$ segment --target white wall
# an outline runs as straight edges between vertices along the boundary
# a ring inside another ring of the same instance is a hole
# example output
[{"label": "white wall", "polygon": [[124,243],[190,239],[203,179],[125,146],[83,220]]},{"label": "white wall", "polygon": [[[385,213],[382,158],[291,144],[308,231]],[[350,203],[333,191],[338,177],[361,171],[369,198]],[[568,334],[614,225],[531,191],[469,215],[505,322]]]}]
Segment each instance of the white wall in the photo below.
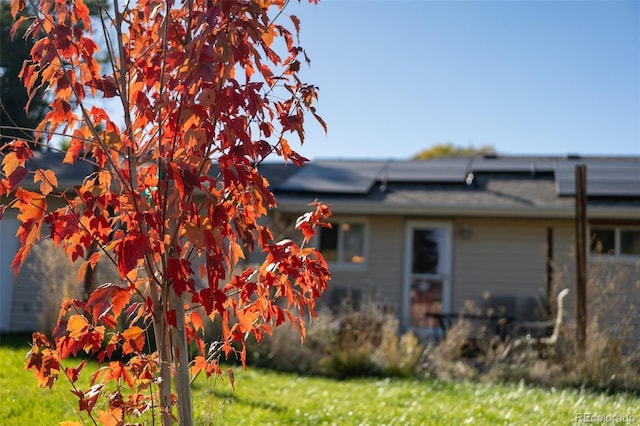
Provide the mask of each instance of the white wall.
[{"label": "white wall", "polygon": [[18,241],[15,236],[18,226],[18,220],[15,218],[6,216],[0,222],[0,331],[10,331],[11,313],[13,294],[15,283],[14,275],[10,268],[10,266],[17,251],[18,245]]}]

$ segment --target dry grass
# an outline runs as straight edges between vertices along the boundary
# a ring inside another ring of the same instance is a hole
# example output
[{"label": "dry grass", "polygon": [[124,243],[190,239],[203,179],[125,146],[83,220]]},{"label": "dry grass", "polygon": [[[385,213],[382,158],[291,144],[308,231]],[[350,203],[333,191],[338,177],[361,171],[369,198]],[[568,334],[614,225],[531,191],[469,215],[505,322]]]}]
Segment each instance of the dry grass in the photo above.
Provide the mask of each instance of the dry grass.
[{"label": "dry grass", "polygon": [[[40,331],[50,334],[55,326],[62,301],[67,298],[82,299],[86,297],[85,292],[89,292],[94,289],[85,289],[82,282],[78,282],[78,268],[83,259],[79,259],[75,263],[71,262],[60,248],[55,248],[52,240],[45,239],[32,249],[32,256],[23,268],[22,274],[29,282],[36,283],[37,293],[35,301],[38,314],[38,322]],[[112,282],[118,279],[117,269],[110,262],[99,262],[94,273],[94,286],[107,282]]]},{"label": "dry grass", "polygon": [[55,326],[62,301],[66,298],[80,298],[82,294],[82,289],[77,280],[77,270],[73,263],[67,258],[63,251],[54,247],[52,240],[44,240],[32,249],[32,258],[25,266],[23,273],[33,282],[40,284],[39,293],[37,299],[37,304],[40,308],[38,317],[39,329],[43,332],[50,334]]},{"label": "dry grass", "polygon": [[[522,381],[548,386],[588,387],[612,390],[640,390],[640,357],[637,353],[637,346],[640,339],[640,315],[637,308],[640,297],[640,267],[636,265],[607,263],[603,265],[591,265],[587,287],[588,300],[587,313],[587,339],[586,350],[582,359],[578,355],[575,334],[574,306],[571,297],[565,298],[565,318],[557,344],[551,347],[536,345],[535,340],[521,346],[517,350],[505,351],[516,336],[510,336],[503,342],[487,329],[463,320],[457,322],[448,332],[445,338],[429,352],[424,365],[427,376],[443,379],[476,379],[490,381]],[[573,279],[572,274],[563,274],[558,281],[558,288],[572,287]],[[470,306],[467,311],[475,314],[474,307]]]},{"label": "dry grass", "polygon": [[566,378],[569,384],[614,389],[640,389],[640,358],[637,353],[637,346],[640,339],[640,314],[637,308],[640,301],[640,264],[618,263],[607,262],[601,264],[593,263],[589,272],[589,279],[587,285],[587,313],[586,346],[583,360],[575,356],[578,350],[575,339],[575,321],[570,319],[563,331],[563,339],[558,347],[557,360],[570,368]]}]

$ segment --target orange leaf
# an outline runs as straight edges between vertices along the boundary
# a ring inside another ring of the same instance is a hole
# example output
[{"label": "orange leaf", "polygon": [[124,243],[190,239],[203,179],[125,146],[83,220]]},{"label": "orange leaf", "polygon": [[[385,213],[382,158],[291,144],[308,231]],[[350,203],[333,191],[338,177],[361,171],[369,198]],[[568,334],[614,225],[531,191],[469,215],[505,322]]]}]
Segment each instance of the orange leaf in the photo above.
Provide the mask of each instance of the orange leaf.
[{"label": "orange leaf", "polygon": [[191,322],[193,326],[196,330],[203,330],[204,326],[203,321],[201,316],[198,312],[194,311],[190,313],[191,321]]},{"label": "orange leaf", "polygon": [[97,252],[92,253],[89,259],[89,262],[92,268],[94,268],[100,259],[101,256],[101,252],[95,251]]},{"label": "orange leaf", "polygon": [[120,426],[124,424],[122,420],[122,408],[114,407],[106,411],[98,410],[98,418],[101,424],[108,426]]},{"label": "orange leaf", "polygon": [[4,157],[2,162],[4,174],[8,176],[15,170],[22,165],[18,159],[16,152],[8,152]]},{"label": "orange leaf", "polygon": [[38,169],[35,173],[34,179],[34,183],[41,182],[40,187],[40,192],[45,196],[52,192],[53,189],[58,185],[57,178],[55,174],[52,170],[46,170]]},{"label": "orange leaf", "polygon": [[89,328],[89,324],[85,317],[81,315],[76,314],[71,316],[68,321],[67,326],[67,331],[69,332],[69,336],[74,339],[79,339],[86,334],[86,332]]},{"label": "orange leaf", "polygon": [[123,332],[122,335],[126,343],[123,346],[123,351],[127,354],[135,351],[139,352],[143,349],[145,341],[144,330],[137,326],[133,326]]},{"label": "orange leaf", "polygon": [[235,380],[233,370],[230,368],[227,369],[227,374],[233,391],[235,391]]},{"label": "orange leaf", "polygon": [[245,255],[243,251],[241,246],[237,243],[233,243],[231,244],[232,254],[232,260],[235,265],[239,260],[240,259],[244,259]]},{"label": "orange leaf", "polygon": [[86,274],[87,268],[89,265],[89,261],[84,261],[80,266],[78,269],[77,276],[77,282],[79,283],[83,282]]},{"label": "orange leaf", "polygon": [[246,310],[239,310],[237,313],[239,324],[240,332],[243,333],[253,330],[255,320],[259,317],[259,313],[254,311]]},{"label": "orange leaf", "polygon": [[193,363],[193,364],[190,369],[190,374],[193,376],[197,375],[200,371],[203,371],[207,369],[208,363],[203,355],[199,355],[194,358]]}]

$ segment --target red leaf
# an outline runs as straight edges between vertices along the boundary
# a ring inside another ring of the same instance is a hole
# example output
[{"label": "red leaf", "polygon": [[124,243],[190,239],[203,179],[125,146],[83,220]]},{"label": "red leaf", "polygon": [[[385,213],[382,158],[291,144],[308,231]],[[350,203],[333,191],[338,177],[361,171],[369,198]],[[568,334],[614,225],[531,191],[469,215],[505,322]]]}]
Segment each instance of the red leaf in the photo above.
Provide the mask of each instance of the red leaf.
[{"label": "red leaf", "polygon": [[200,298],[207,315],[211,315],[214,311],[222,313],[226,310],[225,305],[227,298],[226,294],[222,291],[218,289],[205,288],[199,292]]},{"label": "red leaf", "polygon": [[12,189],[16,187],[24,180],[28,173],[26,169],[21,167],[12,171],[8,176],[8,181]]},{"label": "red leaf", "polygon": [[117,96],[117,87],[114,80],[112,76],[105,76],[99,79],[95,79],[88,83],[87,82],[87,86],[97,89],[103,92],[103,98],[109,98]]},{"label": "red leaf", "polygon": [[65,369],[65,373],[69,379],[70,381],[75,383],[78,379],[79,374],[87,363],[87,360],[83,360],[79,365],[77,368],[75,368],[69,367]]},{"label": "red leaf", "polygon": [[121,287],[113,283],[104,283],[95,290],[94,290],[87,302],[87,307],[92,311],[93,321],[96,323],[100,322],[106,316],[110,309],[114,317],[118,317],[128,302],[130,301],[131,295],[130,291],[126,288]]},{"label": "red leaf", "polygon": [[98,399],[102,392],[104,385],[102,384],[96,384],[91,387],[88,391],[84,393],[80,392],[81,395],[75,392],[79,397],[79,411],[85,411],[90,414],[97,403]]},{"label": "red leaf", "polygon": [[173,309],[172,310],[168,310],[166,313],[166,317],[167,325],[171,326],[172,327],[177,327],[177,320],[176,311],[177,310]]},{"label": "red leaf", "polygon": [[138,235],[134,237],[128,235],[123,241],[118,244],[118,269],[122,278],[125,278],[131,271],[137,267],[139,261],[143,259],[145,255],[149,250],[148,239],[143,235]]},{"label": "red leaf", "polygon": [[300,21],[298,17],[294,15],[290,15],[290,18],[293,24],[297,35],[299,34],[300,30]]}]

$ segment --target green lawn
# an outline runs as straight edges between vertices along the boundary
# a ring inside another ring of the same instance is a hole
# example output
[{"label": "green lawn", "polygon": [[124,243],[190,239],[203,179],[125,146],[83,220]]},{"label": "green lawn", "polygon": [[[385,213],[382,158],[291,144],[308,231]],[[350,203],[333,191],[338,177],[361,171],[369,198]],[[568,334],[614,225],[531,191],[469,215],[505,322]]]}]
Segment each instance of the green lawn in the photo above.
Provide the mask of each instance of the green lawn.
[{"label": "green lawn", "polygon": [[[516,385],[487,385],[472,383],[449,383],[429,381],[363,379],[342,381],[303,377],[252,369],[244,372],[238,368],[235,372],[236,390],[232,392],[227,380],[199,378],[194,387],[197,424],[254,425],[276,424],[397,425],[460,425],[464,424],[479,425],[563,425],[576,424],[577,413],[589,413],[593,415],[633,415],[640,423],[640,398],[622,394],[612,396],[571,390],[552,391]],[[74,411],[75,404],[65,383],[61,381],[52,391],[37,388],[31,372],[23,370],[22,364],[27,348],[0,347],[0,424],[7,425],[57,424],[63,420],[79,420]]]}]

